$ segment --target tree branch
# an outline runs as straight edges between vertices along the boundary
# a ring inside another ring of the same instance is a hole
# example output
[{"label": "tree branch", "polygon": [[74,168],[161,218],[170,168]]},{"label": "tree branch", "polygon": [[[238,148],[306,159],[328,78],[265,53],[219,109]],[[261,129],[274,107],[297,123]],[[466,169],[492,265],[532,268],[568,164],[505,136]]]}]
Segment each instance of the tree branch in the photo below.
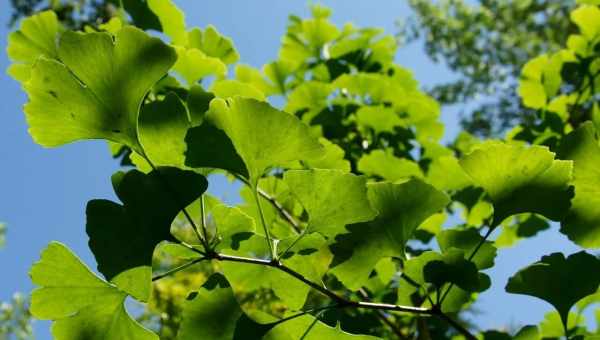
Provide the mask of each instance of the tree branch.
[{"label": "tree branch", "polygon": [[[389,319],[388,315],[383,311],[381,310],[377,310],[376,312],[379,319],[388,326],[397,337],[399,339],[403,340],[407,340],[409,339],[405,336],[397,325]],[[359,295],[365,300],[370,302],[370,298],[368,294],[365,290],[361,288],[359,291]]]},{"label": "tree branch", "polygon": [[195,264],[203,261],[209,259],[205,257],[201,257],[203,258],[198,258],[186,263],[172,269],[171,269],[164,273],[153,277],[152,280],[153,282],[161,279],[168,276],[185,269]]},{"label": "tree branch", "polygon": [[207,258],[222,261],[227,261],[267,266],[275,268],[282,271],[295,278],[333,300],[337,303],[337,308],[360,308],[384,311],[402,312],[423,315],[429,315],[441,317],[453,326],[456,330],[464,335],[467,339],[474,340],[477,338],[469,332],[469,331],[445,314],[439,308],[435,307],[431,309],[427,308],[397,305],[384,303],[378,303],[366,301],[355,301],[349,300],[322,286],[308,279],[301,274],[288,267],[278,260],[268,260],[228,255],[214,252],[207,254]]}]

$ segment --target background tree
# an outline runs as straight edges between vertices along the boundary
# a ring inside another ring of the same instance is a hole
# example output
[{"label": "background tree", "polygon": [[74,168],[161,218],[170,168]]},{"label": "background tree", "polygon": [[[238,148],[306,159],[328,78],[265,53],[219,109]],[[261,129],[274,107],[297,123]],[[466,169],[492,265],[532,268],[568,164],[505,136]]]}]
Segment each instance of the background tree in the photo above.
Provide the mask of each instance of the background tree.
[{"label": "background tree", "polygon": [[428,91],[443,105],[455,105],[463,113],[462,124],[466,130],[480,136],[496,136],[519,124],[529,125],[536,119],[533,111],[522,104],[514,90],[517,84],[521,69],[528,60],[542,53],[556,51],[565,45],[568,36],[575,31],[575,27],[566,19],[575,5],[575,0],[556,1],[484,0],[478,2],[459,0],[432,1],[428,0],[409,0],[414,13],[403,23],[400,39],[410,42],[422,37],[426,52],[433,61],[443,63],[458,75],[458,79],[449,83],[436,85]]}]

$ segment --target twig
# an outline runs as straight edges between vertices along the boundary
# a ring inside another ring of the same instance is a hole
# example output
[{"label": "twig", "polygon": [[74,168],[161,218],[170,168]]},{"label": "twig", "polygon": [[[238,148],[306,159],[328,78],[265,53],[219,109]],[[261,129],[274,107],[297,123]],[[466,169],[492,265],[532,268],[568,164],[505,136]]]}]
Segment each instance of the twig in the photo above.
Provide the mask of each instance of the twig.
[{"label": "twig", "polygon": [[[379,319],[387,325],[399,339],[404,340],[408,340],[408,339],[402,332],[395,323],[393,323],[385,312],[381,310],[377,310],[376,312]],[[370,301],[370,297],[369,296],[365,290],[361,288],[359,291],[359,295],[366,301]]]},{"label": "twig", "polygon": [[168,276],[185,269],[193,265],[202,261],[207,260],[207,258],[206,257],[202,257],[186,263],[172,269],[162,274],[153,277],[152,280],[153,282],[161,279]]}]

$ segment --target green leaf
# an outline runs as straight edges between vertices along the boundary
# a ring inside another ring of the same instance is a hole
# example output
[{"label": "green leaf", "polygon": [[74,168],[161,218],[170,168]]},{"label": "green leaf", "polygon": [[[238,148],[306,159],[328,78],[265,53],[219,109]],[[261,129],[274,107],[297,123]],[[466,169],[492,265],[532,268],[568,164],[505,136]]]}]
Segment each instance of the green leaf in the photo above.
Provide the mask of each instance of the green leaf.
[{"label": "green leaf", "polygon": [[232,173],[241,175],[248,178],[248,172],[243,161],[237,153],[229,137],[221,130],[217,128],[209,121],[205,121],[202,125],[189,129],[185,138],[187,149],[185,153],[185,165],[194,168],[213,168],[226,170]]},{"label": "green leaf", "polygon": [[252,98],[261,101],[265,101],[266,99],[264,93],[254,86],[248,83],[244,83],[236,80],[224,79],[213,83],[210,88],[210,90],[216,97],[225,99],[234,97],[238,96],[248,98]]},{"label": "green leaf", "polygon": [[30,76],[31,69],[40,56],[44,56],[51,59],[58,59],[57,43],[58,37],[64,29],[53,11],[44,11],[26,18],[21,22],[19,30],[14,32],[10,33],[8,37],[7,52],[9,58],[13,63],[8,67],[8,72],[12,77],[21,82],[28,80]]},{"label": "green leaf", "polygon": [[445,253],[453,249],[462,250],[467,258],[477,249],[477,252],[472,260],[479,270],[493,267],[494,263],[494,259],[497,251],[492,242],[486,241],[478,248],[478,244],[483,241],[483,237],[478,233],[476,229],[471,228],[462,230],[452,229],[445,230],[437,234],[436,238],[442,252]]},{"label": "green leaf", "polygon": [[558,312],[565,329],[568,322],[569,311],[574,304],[583,298],[596,292],[600,283],[600,260],[582,251],[565,258],[563,254],[559,253],[543,256],[541,260],[521,270],[508,280],[505,290],[510,293],[527,295],[539,298],[551,304]]},{"label": "green leaf", "polygon": [[587,122],[565,137],[562,143],[560,153],[561,158],[573,160],[573,179],[571,183],[575,186],[575,193],[571,207],[561,225],[560,231],[568,236],[570,240],[583,247],[590,248],[600,248],[600,212],[598,208],[600,201],[600,148],[594,126],[591,122]]},{"label": "green leaf", "polygon": [[29,131],[35,141],[44,146],[52,147],[83,139],[106,139],[124,144],[141,153],[137,135],[137,125],[139,108],[148,90],[162,77],[166,74],[175,61],[175,51],[156,38],[152,38],[136,28],[126,26],[113,38],[109,33],[85,33],[65,32],[60,40],[58,52],[61,62],[41,57],[33,68],[30,81],[24,86],[30,98],[24,109],[30,127]]},{"label": "green leaf", "polygon": [[308,121],[312,118],[327,106],[327,100],[333,89],[331,84],[317,81],[308,81],[300,84],[289,94],[284,111],[294,114],[306,111],[307,119]]},{"label": "green leaf", "polygon": [[270,331],[266,335],[263,339],[266,340],[294,340],[298,339],[307,340],[320,340],[324,339],[339,340],[376,340],[380,338],[364,335],[355,335],[345,332],[338,327],[331,327],[323,323],[311,315],[304,315],[282,323],[276,326]]},{"label": "green leaf", "polygon": [[492,200],[494,208],[494,215],[492,227],[499,225],[506,217],[516,214],[526,212],[538,213],[552,220],[560,220],[568,209],[572,195],[568,183],[571,177],[572,161],[554,160],[554,154],[545,147],[537,146],[526,147],[521,145],[514,145],[498,143],[490,143],[480,147],[460,160],[460,164],[465,171],[473,180],[475,184],[483,188]]},{"label": "green leaf", "polygon": [[123,7],[131,17],[133,24],[139,28],[145,30],[153,29],[158,31],[162,31],[162,27],[160,22],[157,16],[152,12],[148,6],[148,0],[122,0]]},{"label": "green leaf", "polygon": [[158,336],[144,328],[129,316],[124,306],[124,302],[127,295],[113,286],[97,277],[63,244],[53,241],[42,253],[40,261],[32,266],[30,273],[33,283],[41,287],[35,289],[32,294],[30,311],[36,318],[55,321],[52,327],[52,336],[58,340],[87,339],[94,340],[123,339],[158,340]]},{"label": "green leaf", "polygon": [[163,33],[171,38],[171,42],[176,45],[186,45],[188,40],[187,38],[185,18],[184,13],[170,0],[147,0],[148,7],[157,17],[160,22]]},{"label": "green leaf", "polygon": [[336,170],[315,169],[313,170],[289,170],[284,175],[284,180],[292,192],[304,207],[309,215],[309,220],[306,233],[318,232],[329,237],[344,231],[344,225],[372,220],[378,214],[371,207],[367,195],[366,178]]},{"label": "green leaf", "polygon": [[187,98],[187,105],[189,112],[190,116],[190,120],[193,126],[199,125],[203,122],[205,115],[209,108],[210,102],[214,97],[214,94],[206,91],[199,85],[195,85],[190,87]]},{"label": "green leaf", "polygon": [[455,191],[463,189],[472,184],[472,181],[461,167],[457,159],[453,156],[442,156],[432,160],[427,173],[427,181],[440,190],[451,190]]},{"label": "green leaf", "polygon": [[465,255],[462,250],[454,249],[450,249],[445,252],[441,259],[429,261],[423,268],[423,275],[425,282],[431,283],[438,288],[442,288],[444,284],[449,283],[456,285],[466,291],[478,291],[481,286],[477,268],[474,263],[465,259]]},{"label": "green leaf", "polygon": [[[561,320],[559,313],[555,311],[552,311],[545,314],[543,319],[540,324],[540,334],[542,339],[553,338],[561,338],[565,333],[564,327]],[[570,311],[569,315],[567,328],[569,331],[574,329],[581,323],[585,324],[585,320],[584,316]]]},{"label": "green leaf", "polygon": [[[242,263],[228,262],[221,262],[221,266],[236,295],[244,296],[265,289],[272,290],[276,297],[282,301],[290,308],[296,310],[300,309],[303,305],[309,292],[310,287],[286,273],[270,266],[250,265]],[[217,249],[224,254],[257,258],[268,258],[270,254],[263,235],[256,234],[256,228],[254,220],[236,207],[217,206],[213,211],[213,215],[219,235],[222,240]],[[309,235],[301,240],[295,247],[296,253],[280,260],[287,266],[313,280],[320,281],[328,267],[331,257],[323,238],[316,235]],[[247,311],[251,317],[258,317],[261,321],[270,322],[275,320],[272,315],[265,319],[263,313],[259,314],[263,316],[256,316],[256,306],[250,306]],[[294,240],[289,239],[281,241],[280,247],[285,248]]]},{"label": "green leaf", "polygon": [[390,153],[383,150],[375,150],[368,154],[361,157],[358,163],[358,170],[365,174],[378,176],[384,179],[392,182],[409,177],[423,177],[423,174],[418,164],[410,160],[396,157]]},{"label": "green leaf", "polygon": [[145,105],[140,112],[138,131],[140,143],[146,155],[152,162],[156,166],[171,166],[183,168],[184,164],[184,157],[187,147],[185,142],[185,138],[187,131],[191,126],[186,108],[179,98],[174,93],[170,93],[161,101],[155,101]]},{"label": "green leaf", "polygon": [[147,300],[151,291],[152,255],[157,244],[165,240],[175,241],[170,232],[171,223],[182,209],[200,196],[207,188],[208,183],[204,177],[189,171],[184,171],[174,168],[161,168],[148,174],[144,174],[136,170],[115,173],[112,178],[114,188],[123,205],[107,200],[93,200],[88,203],[86,211],[87,219],[86,231],[90,238],[89,245],[98,263],[98,269],[109,280],[125,291],[142,301]]},{"label": "green leaf", "polygon": [[178,58],[173,69],[181,75],[187,82],[191,86],[207,76],[214,76],[218,79],[221,79],[225,77],[227,72],[227,66],[218,58],[206,56],[202,51],[192,48],[176,47]]},{"label": "green leaf", "polygon": [[391,107],[377,106],[361,106],[356,113],[356,120],[358,124],[371,128],[377,133],[382,133],[386,132],[394,134],[394,128],[405,125],[400,118]]},{"label": "green leaf", "polygon": [[[261,325],[255,323],[246,317],[239,305],[227,280],[220,274],[213,274],[199,291],[193,294],[193,298],[189,299],[184,303],[183,308],[182,322],[177,335],[177,340],[189,340],[202,339],[221,340],[242,339],[239,334],[242,323],[253,325],[255,330],[258,329],[260,332]],[[244,329],[246,338],[249,336],[248,329]],[[264,332],[268,331],[268,327]]]},{"label": "green leaf", "polygon": [[308,127],[300,122],[296,117],[275,109],[266,103],[251,99],[237,97],[226,100],[216,99],[211,102],[208,118],[219,128],[224,131],[231,140],[237,152],[244,161],[249,174],[250,180],[253,186],[258,185],[258,180],[269,167],[284,165],[289,162],[298,160],[320,158],[323,154],[323,149],[317,140],[310,135]]},{"label": "green leaf", "polygon": [[351,166],[349,161],[345,159],[345,153],[343,149],[337,145],[331,142],[325,138],[319,138],[319,141],[324,148],[324,153],[323,157],[316,159],[303,161],[307,168],[331,169],[335,169],[347,172],[351,172]]},{"label": "green leaf", "polygon": [[237,62],[239,59],[239,55],[233,44],[231,39],[222,35],[214,26],[209,25],[202,31],[201,29],[197,28],[192,29],[188,34],[188,46],[192,48],[197,48],[210,57],[214,57],[219,59],[226,64],[231,64]]},{"label": "green leaf", "polygon": [[371,222],[357,224],[347,227],[351,233],[342,235],[336,238],[337,243],[332,246],[332,250],[335,256],[331,271],[349,289],[355,290],[361,287],[366,281],[370,273],[380,259],[386,257],[403,257],[406,243],[420,224],[430,216],[444,208],[449,202],[449,198],[443,193],[429,185],[419,180],[414,179],[403,183],[397,184],[383,182],[368,184],[368,197],[372,207],[378,212],[378,216]]},{"label": "green leaf", "polygon": [[572,11],[570,15],[571,19],[579,28],[581,32],[587,39],[592,40],[596,38],[600,32],[600,10],[597,6],[589,5],[583,5]]}]

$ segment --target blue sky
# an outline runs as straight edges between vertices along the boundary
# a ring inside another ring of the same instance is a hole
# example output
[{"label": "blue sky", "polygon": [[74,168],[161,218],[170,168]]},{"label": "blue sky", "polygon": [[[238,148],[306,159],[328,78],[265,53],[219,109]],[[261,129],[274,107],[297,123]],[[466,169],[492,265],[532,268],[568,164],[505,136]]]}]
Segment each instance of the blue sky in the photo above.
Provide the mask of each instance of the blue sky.
[{"label": "blue sky", "polygon": [[[0,220],[8,224],[7,246],[0,251],[0,300],[8,300],[14,291],[29,292],[32,288],[27,272],[31,264],[37,260],[40,251],[50,240],[58,240],[66,244],[94,269],[95,262],[87,246],[84,211],[87,200],[97,198],[115,199],[109,180],[111,174],[118,169],[118,164],[109,158],[105,143],[94,141],[82,142],[53,149],[45,149],[33,143],[28,134],[22,108],[27,99],[17,83],[0,71]],[[307,3],[303,1],[260,0],[250,1],[231,0],[205,1],[180,0],[176,1],[186,12],[188,26],[214,25],[223,33],[232,37],[244,63],[259,66],[275,58],[284,29],[289,13],[305,16],[309,14]],[[516,247],[501,251],[496,261],[496,267],[489,272],[492,277],[493,287],[483,294],[475,307],[480,313],[472,318],[483,328],[495,328],[539,322],[550,308],[547,303],[528,297],[504,293],[505,282],[516,270],[537,260],[543,255],[558,251],[569,254],[577,250],[566,238],[557,232],[557,225],[545,232],[540,237],[522,242]],[[361,26],[378,26],[393,34],[397,31],[394,21],[411,13],[403,0],[338,0],[321,2],[333,9],[333,21],[340,25],[349,21]],[[416,43],[400,49],[397,58],[398,63],[412,70],[421,84],[427,86],[446,81],[455,77],[445,66],[431,63],[423,51],[422,44]],[[0,57],[0,69],[5,70],[9,63],[4,49],[8,32],[9,8],[8,1],[1,1],[0,6],[0,45],[4,47]],[[446,139],[453,137],[458,131],[458,109],[443,110],[442,119],[447,124]],[[222,179],[210,183],[210,191],[221,196],[235,197],[235,192]],[[36,339],[50,339],[47,322],[36,322]]]}]

